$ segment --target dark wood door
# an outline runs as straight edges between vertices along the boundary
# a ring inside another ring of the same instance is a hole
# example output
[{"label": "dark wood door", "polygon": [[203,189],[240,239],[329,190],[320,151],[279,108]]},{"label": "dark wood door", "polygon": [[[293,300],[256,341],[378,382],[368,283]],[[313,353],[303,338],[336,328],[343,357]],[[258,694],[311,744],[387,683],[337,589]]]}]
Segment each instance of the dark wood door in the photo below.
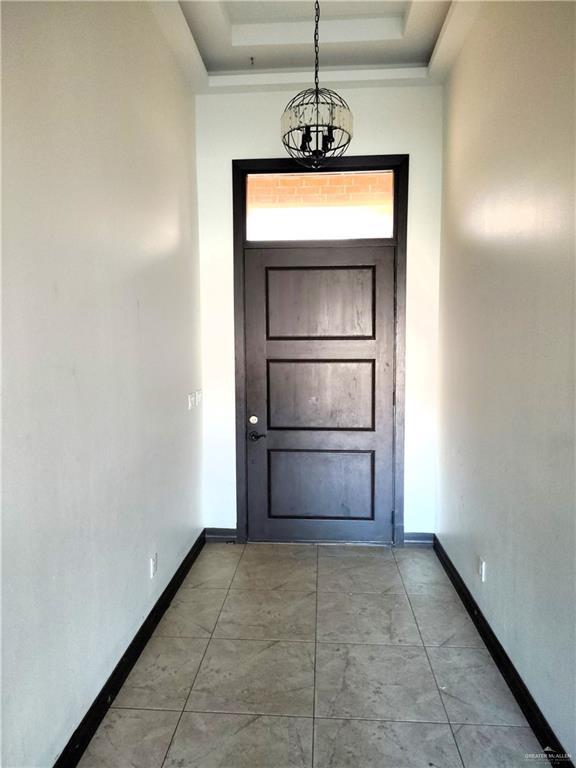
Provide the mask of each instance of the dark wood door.
[{"label": "dark wood door", "polygon": [[340,242],[301,246],[284,244],[271,247],[245,249],[246,414],[247,434],[248,536],[254,540],[391,541],[394,498],[394,356],[395,332],[394,247]]}]

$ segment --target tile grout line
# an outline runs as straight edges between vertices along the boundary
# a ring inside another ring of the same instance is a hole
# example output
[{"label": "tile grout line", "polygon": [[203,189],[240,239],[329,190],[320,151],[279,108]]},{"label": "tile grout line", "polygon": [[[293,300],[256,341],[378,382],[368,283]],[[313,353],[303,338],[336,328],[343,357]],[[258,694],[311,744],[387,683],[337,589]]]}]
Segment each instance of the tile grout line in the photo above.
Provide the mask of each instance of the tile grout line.
[{"label": "tile grout line", "polygon": [[[309,720],[328,720],[383,723],[389,723],[407,725],[436,725],[447,726],[446,721],[397,719],[372,717],[322,715],[314,717],[310,715],[246,711],[200,709],[202,710],[185,710],[183,713],[246,716]],[[497,728],[522,730],[532,732],[529,725],[504,725],[492,723],[464,723],[455,722],[454,726],[466,726],[482,728]],[[116,707],[120,711],[153,712],[167,713],[172,712],[180,713],[180,710],[170,709],[162,709],[150,707]]]},{"label": "tile grout line", "polygon": [[[448,725],[447,721],[397,719],[387,718],[348,716],[321,715],[314,718],[318,720],[328,720],[401,724],[406,725]],[[252,712],[229,710],[218,710],[202,709],[200,710],[184,710],[191,714],[208,714],[265,717],[312,720],[314,719],[312,715],[293,714],[262,712]],[[504,725],[492,723],[453,722],[454,726],[466,726],[491,729],[492,728],[514,729],[533,732],[529,725]],[[170,709],[162,709],[151,707],[117,707],[116,709],[123,711],[152,712],[180,712],[180,710]]]},{"label": "tile grout line", "polygon": [[207,641],[206,647],[199,664],[180,714],[164,756],[160,764],[160,768],[164,768],[168,755],[173,744],[174,740],[176,734],[183,716],[186,711],[186,706],[189,700],[195,683],[213,637],[214,632],[230,590],[231,584],[235,576],[245,551],[245,545],[243,545],[242,552],[238,561],[225,596],[215,621],[213,628]]},{"label": "tile grout line", "polygon": [[[417,618],[411,602],[410,596],[407,591],[406,594],[412,615],[419,634],[424,652],[430,668],[433,679],[436,686],[439,697],[446,716],[447,721],[453,740],[455,746],[462,764],[463,768],[467,768],[464,760],[454,732],[453,724],[451,723],[445,703],[429,656],[427,648],[425,645]],[[405,589],[406,589],[401,571],[396,556],[394,556],[402,582]]]},{"label": "tile grout line", "polygon": [[318,622],[319,568],[319,548],[316,543],[316,580],[315,603],[315,621],[314,644],[314,657],[313,680],[313,699],[312,722],[312,734],[311,757],[311,768],[314,768],[315,756],[315,743],[316,721],[316,686],[317,674],[318,652]]},{"label": "tile grout line", "polygon": [[[405,595],[406,591],[400,592],[370,591],[357,591],[343,590],[319,590],[321,594],[336,595],[346,594],[349,595],[372,595],[382,597],[401,597]],[[307,589],[290,590],[284,589],[268,589],[232,588],[230,592],[260,592],[278,594],[287,594],[296,593],[300,594],[317,590]]]},{"label": "tile grout line", "polygon": [[[363,642],[356,640],[323,640],[317,640],[318,644],[355,645],[366,646],[370,647],[377,646],[408,648],[421,648],[423,643],[371,642]],[[212,639],[246,642],[282,642],[306,644],[313,644],[317,641],[311,639],[305,640],[289,637],[215,637]],[[427,644],[425,647],[433,649],[440,648],[449,648],[467,650],[485,650],[481,646],[463,645],[446,645],[448,644],[437,645]],[[166,639],[178,639],[205,640],[206,637],[191,636],[185,635],[158,635],[159,638]],[[375,594],[373,593],[353,593],[356,594]]]}]

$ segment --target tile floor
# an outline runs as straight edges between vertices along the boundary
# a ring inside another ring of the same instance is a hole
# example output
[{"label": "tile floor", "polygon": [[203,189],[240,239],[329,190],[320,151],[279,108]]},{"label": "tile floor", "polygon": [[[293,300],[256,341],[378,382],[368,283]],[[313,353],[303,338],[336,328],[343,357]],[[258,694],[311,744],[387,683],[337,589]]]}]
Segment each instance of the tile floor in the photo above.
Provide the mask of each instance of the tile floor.
[{"label": "tile floor", "polygon": [[81,768],[333,768],[531,768],[548,763],[524,757],[542,751],[432,550],[367,547],[258,544],[239,545],[211,544],[203,549],[80,762]]}]

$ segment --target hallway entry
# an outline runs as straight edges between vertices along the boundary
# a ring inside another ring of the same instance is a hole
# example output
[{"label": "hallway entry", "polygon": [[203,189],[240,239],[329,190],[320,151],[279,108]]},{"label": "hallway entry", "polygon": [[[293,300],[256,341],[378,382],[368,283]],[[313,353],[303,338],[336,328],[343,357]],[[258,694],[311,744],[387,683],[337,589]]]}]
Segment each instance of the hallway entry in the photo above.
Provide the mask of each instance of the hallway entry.
[{"label": "hallway entry", "polygon": [[383,164],[379,157],[379,168],[348,169],[306,173],[288,161],[289,172],[268,161],[266,173],[235,164],[235,195],[237,247],[236,281],[237,364],[239,537],[257,541],[323,541],[399,543],[402,533],[403,340],[407,161]]}]

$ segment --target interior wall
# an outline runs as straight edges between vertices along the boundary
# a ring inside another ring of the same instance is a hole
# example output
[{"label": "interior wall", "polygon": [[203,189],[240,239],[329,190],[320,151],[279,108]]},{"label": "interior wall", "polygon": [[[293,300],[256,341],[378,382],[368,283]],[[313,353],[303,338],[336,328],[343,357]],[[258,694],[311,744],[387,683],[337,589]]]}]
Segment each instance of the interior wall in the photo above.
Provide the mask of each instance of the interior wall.
[{"label": "interior wall", "polygon": [[[574,463],[575,459],[574,401],[574,139],[574,3],[485,3],[453,70],[446,96],[445,174],[441,274],[441,486],[438,536],[564,747],[576,755],[576,604]],[[479,556],[487,561],[487,581],[482,584],[476,572]]]},{"label": "interior wall", "polygon": [[[3,173],[3,382],[4,386],[3,661],[3,765],[9,768],[51,766],[200,531],[199,490],[200,414],[187,411],[187,393],[200,386],[198,267],[194,155],[194,106],[189,87],[164,38],[153,10],[145,3],[2,3]],[[149,557],[158,552],[158,571],[154,580],[149,577]]]},{"label": "interior wall", "polygon": [[[391,88],[339,89],[354,113],[355,133],[349,154],[410,154],[408,236],[406,391],[405,530],[429,532],[435,530],[437,457],[437,348],[442,136],[442,96],[440,87],[401,87]],[[280,115],[292,94],[285,91],[197,96],[197,140],[202,301],[204,420],[203,445],[203,506],[205,526],[232,528],[236,526],[234,344],[232,193],[232,159],[284,157],[285,153],[280,140]]]}]

